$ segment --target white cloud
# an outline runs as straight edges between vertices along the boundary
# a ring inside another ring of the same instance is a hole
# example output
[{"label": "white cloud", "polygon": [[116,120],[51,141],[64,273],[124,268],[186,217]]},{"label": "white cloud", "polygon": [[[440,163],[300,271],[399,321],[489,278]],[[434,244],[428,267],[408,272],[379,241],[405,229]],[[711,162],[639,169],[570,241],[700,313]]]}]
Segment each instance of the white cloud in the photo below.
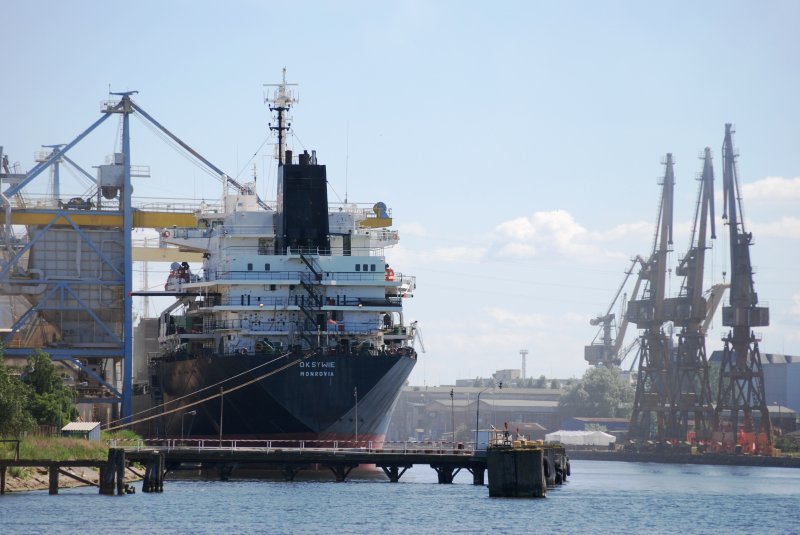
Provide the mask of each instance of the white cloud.
[{"label": "white cloud", "polygon": [[752,183],[742,185],[742,195],[745,201],[754,200],[770,202],[777,202],[796,201],[800,200],[800,177],[791,178],[775,177],[767,177]]},{"label": "white cloud", "polygon": [[499,256],[508,256],[516,258],[530,258],[536,256],[537,250],[532,244],[519,243],[513,242],[515,243],[508,243],[502,246],[499,250]]},{"label": "white cloud", "polygon": [[640,222],[619,224],[607,231],[592,233],[593,238],[604,242],[617,240],[633,236],[638,237],[651,235],[654,230],[653,223],[641,221]]},{"label": "white cloud", "polygon": [[428,231],[421,223],[415,222],[410,222],[398,226],[398,232],[400,233],[401,239],[404,235],[413,236],[420,236],[422,237],[430,235]]},{"label": "white cloud", "polygon": [[750,226],[754,234],[757,238],[764,237],[769,237],[793,239],[800,239],[800,218],[794,217],[783,217],[779,220],[766,223],[753,222]]},{"label": "white cloud", "polygon": [[652,232],[650,224],[642,222],[618,225],[607,231],[590,231],[576,221],[569,212],[561,210],[538,212],[529,217],[520,217],[501,223],[495,227],[496,237],[501,241],[497,245],[499,256],[527,258],[541,254],[554,254],[574,258],[590,259],[603,258],[625,258],[630,255],[630,251],[619,252],[597,245],[634,237],[642,239]]},{"label": "white cloud", "polygon": [[800,294],[794,294],[792,297],[792,305],[789,311],[793,314],[800,315]]}]

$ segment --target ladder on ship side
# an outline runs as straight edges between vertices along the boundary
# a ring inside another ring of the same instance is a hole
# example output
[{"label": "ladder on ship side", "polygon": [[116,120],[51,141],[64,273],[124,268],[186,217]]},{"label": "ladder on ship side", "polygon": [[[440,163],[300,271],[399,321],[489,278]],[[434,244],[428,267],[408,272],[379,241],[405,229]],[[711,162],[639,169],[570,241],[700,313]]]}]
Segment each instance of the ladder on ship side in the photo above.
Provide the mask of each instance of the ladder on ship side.
[{"label": "ladder on ship side", "polygon": [[318,332],[325,327],[325,319],[321,315],[321,311],[324,301],[324,288],[321,283],[323,276],[323,272],[315,258],[301,253],[300,257],[303,262],[308,268],[310,272],[301,274],[300,280],[301,286],[305,291],[308,296],[302,296],[300,303],[300,309],[305,316],[306,324],[305,328],[300,329],[300,335],[312,349],[318,345],[317,341],[307,333],[315,330]]}]

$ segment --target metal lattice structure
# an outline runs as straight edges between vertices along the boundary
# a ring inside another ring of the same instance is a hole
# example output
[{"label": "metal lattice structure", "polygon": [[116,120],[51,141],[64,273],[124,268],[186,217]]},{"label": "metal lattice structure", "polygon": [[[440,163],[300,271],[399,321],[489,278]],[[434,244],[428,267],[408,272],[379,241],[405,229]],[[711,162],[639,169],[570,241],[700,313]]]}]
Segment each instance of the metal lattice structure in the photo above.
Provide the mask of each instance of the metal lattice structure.
[{"label": "metal lattice structure", "polygon": [[[133,252],[131,230],[135,228],[161,228],[175,225],[190,226],[196,221],[190,209],[184,213],[135,210],[132,205],[131,176],[148,176],[135,167],[132,172],[129,122],[132,114],[137,113],[209,168],[228,186],[241,190],[245,188],[209,162],[155,120],[131,99],[133,92],[113,93],[120,99],[103,103],[101,117],[68,144],[45,146],[51,150],[37,154],[37,165],[26,174],[5,165],[0,170],[0,184],[5,188],[0,194],[0,295],[13,306],[9,328],[0,332],[0,341],[7,356],[26,357],[39,348],[49,354],[52,360],[62,363],[80,379],[78,403],[106,403],[112,406],[111,418],[129,421],[132,412],[133,344],[132,275]],[[98,166],[97,177],[92,176],[67,156],[68,152],[111,116],[121,116],[121,152],[115,154],[107,164]],[[62,162],[71,165],[94,184],[92,194],[86,198],[75,197],[64,203],[60,197],[59,166]],[[33,206],[25,200],[25,187],[47,169],[52,169],[52,197]]]},{"label": "metal lattice structure", "polygon": [[[0,268],[0,291],[7,295],[24,297],[32,306],[17,318],[1,339],[9,356],[26,356],[38,348],[46,351],[54,361],[60,361],[87,379],[86,384],[95,387],[91,402],[111,402],[116,415],[129,416],[131,412],[132,322],[131,232],[132,224],[129,116],[132,112],[131,93],[119,93],[120,101],[106,103],[101,117],[69,144],[56,146],[31,170],[5,190],[0,198],[4,209],[3,258]],[[34,211],[40,223],[28,226],[25,240],[14,239],[12,210],[25,207],[22,189],[52,165],[58,178],[57,166],[71,149],[111,116],[122,114],[122,151],[110,166],[100,166],[98,186],[110,205],[105,211],[89,199],[73,199],[66,204],[57,199],[59,205]],[[114,216],[115,225],[82,226],[79,221],[93,212]],[[43,334],[34,341],[24,334],[42,327]]]},{"label": "metal lattice structure", "polygon": [[710,224],[711,238],[715,239],[713,190],[714,180],[711,151],[706,147],[690,245],[688,252],[681,260],[675,273],[683,278],[679,297],[665,299],[665,319],[673,322],[681,329],[678,335],[678,345],[671,376],[672,399],[673,403],[669,412],[668,437],[675,440],[688,440],[690,425],[695,438],[705,440],[710,439],[714,424],[714,410],[709,382],[704,326],[709,306],[703,294],[703,279],[708,228]]},{"label": "metal lattice structure", "polygon": [[[754,288],[753,275],[749,249],[752,242],[752,234],[745,230],[733,144],[731,124],[726,124],[723,148],[723,185],[725,212],[723,216],[729,226],[731,271],[730,292],[730,306],[723,306],[723,325],[731,328],[725,339],[718,388],[716,415],[722,430],[732,433],[728,444],[735,441],[756,451],[768,449],[772,440],[772,429],[765,395],[764,380],[757,337],[752,328],[769,325],[769,307],[757,306],[758,298]],[[754,420],[754,412],[760,415],[758,428]],[[741,430],[739,420],[740,412],[743,416]]]},{"label": "metal lattice structure", "polygon": [[627,308],[628,320],[643,330],[640,339],[638,376],[629,432],[631,439],[649,439],[662,440],[666,437],[668,413],[671,407],[670,370],[670,338],[663,332],[667,257],[672,244],[674,176],[672,154],[666,154],[665,174],[661,183],[662,190],[652,254],[642,269],[641,278],[647,282],[642,296],[634,296]]}]

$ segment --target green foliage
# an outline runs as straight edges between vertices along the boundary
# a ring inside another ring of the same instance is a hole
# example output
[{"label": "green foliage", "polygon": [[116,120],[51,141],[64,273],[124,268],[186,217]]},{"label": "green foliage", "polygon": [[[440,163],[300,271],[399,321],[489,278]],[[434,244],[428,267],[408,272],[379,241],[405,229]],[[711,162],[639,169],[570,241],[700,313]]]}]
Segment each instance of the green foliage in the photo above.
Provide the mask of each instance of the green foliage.
[{"label": "green foliage", "polygon": [[0,348],[0,436],[19,436],[36,428],[37,424],[45,424],[59,426],[76,418],[78,413],[74,405],[75,391],[65,385],[62,377],[48,355],[42,351],[38,351],[29,357],[27,367],[17,376],[3,361],[3,352]]},{"label": "green foliage", "polygon": [[28,371],[23,377],[23,381],[31,387],[33,392],[27,408],[37,423],[61,426],[78,417],[78,412],[74,405],[75,391],[66,385],[62,377],[48,355],[42,351],[38,351],[28,358]]},{"label": "green foliage", "polygon": [[542,374],[534,383],[534,388],[545,389],[547,388],[548,384],[546,377]]},{"label": "green foliage", "polygon": [[112,440],[117,440],[132,441],[139,440],[142,438],[132,430],[118,430],[116,431],[101,431],[101,440],[105,441]]},{"label": "green foliage", "polygon": [[800,451],[800,447],[797,442],[785,436],[779,436],[775,438],[774,445],[775,447],[780,449],[782,453],[783,452],[789,453],[790,452],[796,452]]},{"label": "green foliage", "polygon": [[561,388],[561,384],[559,380],[557,379],[552,379],[551,383],[550,384],[550,389],[559,389]]},{"label": "green foliage", "polygon": [[466,425],[462,424],[457,426],[455,434],[455,442],[467,442],[473,439],[472,434],[469,430]]},{"label": "green foliage", "polygon": [[55,437],[27,437],[21,442],[20,455],[21,459],[38,459],[42,458],[56,460],[80,460],[93,459],[102,460],[107,458],[108,449],[104,442],[91,442],[84,439]]},{"label": "green foliage", "polygon": [[563,415],[569,417],[629,417],[634,395],[634,388],[620,377],[620,372],[618,368],[610,369],[603,367],[588,369],[582,379],[569,387],[559,400],[559,406]]},{"label": "green foliage", "polygon": [[31,394],[29,386],[20,381],[3,362],[3,353],[0,347],[0,436],[8,436],[15,437],[35,428],[36,423],[27,409]]}]

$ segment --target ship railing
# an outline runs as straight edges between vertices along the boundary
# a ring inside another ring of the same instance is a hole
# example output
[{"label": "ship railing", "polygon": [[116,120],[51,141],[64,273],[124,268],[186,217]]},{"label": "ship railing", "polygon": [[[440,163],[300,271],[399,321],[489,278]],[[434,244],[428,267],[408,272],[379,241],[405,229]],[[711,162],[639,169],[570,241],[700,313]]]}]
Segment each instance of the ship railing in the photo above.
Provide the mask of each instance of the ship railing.
[{"label": "ship railing", "polygon": [[[315,306],[315,303],[303,294],[289,297],[264,297],[241,294],[239,295],[229,296],[225,299],[218,299],[213,301],[212,306],[235,306],[262,309],[270,309],[290,307]],[[335,297],[322,297],[321,306],[342,307],[357,307],[361,306],[380,307],[388,307],[393,308],[402,306],[402,298],[393,296],[385,298],[361,298],[341,296]]]},{"label": "ship railing", "polygon": [[177,228],[167,229],[163,231],[164,238],[177,238],[181,239],[200,238],[208,238],[214,234],[214,230],[206,228],[190,228],[183,227]]},{"label": "ship railing", "polygon": [[228,270],[224,271],[213,271],[213,280],[278,280],[299,281],[303,273],[302,271],[241,271]]},{"label": "ship railing", "polygon": [[[227,245],[223,250],[229,255],[236,253],[244,255],[282,255],[299,257],[300,255],[311,256],[324,256],[383,257],[383,247],[372,246],[360,247],[352,247],[346,256],[342,247],[335,247],[331,249],[305,248],[277,248],[272,240],[258,245]],[[223,226],[218,226],[211,229],[187,229],[199,232],[201,237],[208,237],[222,235],[233,235],[234,233],[224,231]],[[235,234],[257,234],[265,238],[273,238],[275,234],[262,228],[257,232],[253,231],[245,233],[238,230]],[[178,229],[167,229],[177,231],[174,235],[180,238],[190,237],[180,233],[183,229]],[[191,237],[198,237],[193,234]]]},{"label": "ship railing", "polygon": [[[210,280],[280,280],[297,281],[304,280],[308,282],[310,276],[307,272],[299,271],[271,271],[241,270],[237,271],[233,270],[219,270],[213,272],[213,276]],[[322,273],[324,280],[336,281],[381,282],[387,281],[384,271],[370,272],[335,272],[327,271]],[[394,281],[388,281],[401,284],[405,281],[413,279],[413,277],[403,276],[403,274],[394,274]]]},{"label": "ship railing", "polygon": [[157,198],[137,197],[135,201],[135,207],[147,211],[185,213],[218,213],[222,211],[222,207],[220,204],[208,203],[204,201],[198,202],[190,199],[176,200]]},{"label": "ship railing", "polygon": [[220,225],[213,229],[216,235],[230,236],[239,235],[258,235],[268,237],[273,237],[275,234],[275,230],[272,226],[258,225],[240,225],[230,226]]},{"label": "ship railing", "polygon": [[228,439],[192,438],[179,438],[147,439],[113,439],[108,441],[108,445],[113,448],[119,447],[137,451],[154,448],[169,451],[177,450],[190,451],[210,451],[214,450],[237,451],[256,451],[260,452],[287,451],[362,452],[369,453],[414,454],[451,455],[456,454],[471,455],[474,451],[474,444],[470,442],[430,441],[340,440],[293,440],[289,439],[271,440],[249,439]]},{"label": "ship railing", "polygon": [[[219,320],[209,322],[203,326],[203,332],[209,332],[220,330],[246,330],[250,332],[286,332],[291,328],[292,322],[284,320],[266,321],[243,319],[232,319],[230,320]],[[364,322],[357,322],[349,321],[343,322],[329,323],[323,333],[331,334],[336,333],[345,333],[349,335],[356,334],[371,334],[379,332],[381,329],[380,323],[374,321]],[[306,329],[307,333],[315,334],[317,331],[316,325],[312,328]],[[199,332],[197,334],[203,334]]]}]

